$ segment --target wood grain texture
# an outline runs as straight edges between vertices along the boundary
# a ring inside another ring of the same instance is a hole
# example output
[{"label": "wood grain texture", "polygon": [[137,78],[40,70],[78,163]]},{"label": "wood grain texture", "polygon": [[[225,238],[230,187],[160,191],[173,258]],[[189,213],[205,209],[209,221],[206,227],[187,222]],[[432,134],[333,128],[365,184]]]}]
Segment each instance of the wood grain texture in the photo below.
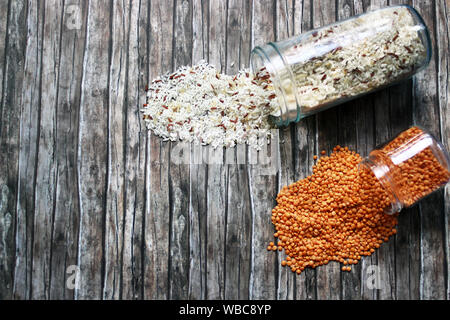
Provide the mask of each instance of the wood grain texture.
[{"label": "wood grain texture", "polygon": [[[387,285],[379,293],[379,298],[394,299],[419,299],[419,282],[417,278],[410,275],[419,273],[419,264],[416,263],[420,258],[419,246],[417,244],[419,240],[420,228],[420,223],[417,208],[411,208],[404,211],[406,213],[399,216],[399,223],[398,232],[394,240],[388,246],[383,245],[378,255],[378,261],[382,261],[386,275],[383,280]],[[387,92],[389,104],[388,109],[381,110],[388,113],[389,119],[380,118],[384,123],[376,123],[376,127],[386,126],[384,131],[391,136],[408,128],[412,123],[412,113],[413,107],[411,98],[413,93],[412,80],[392,87]],[[380,144],[386,136],[377,132],[376,144]],[[402,0],[398,1],[391,0],[391,4],[406,4],[411,5],[411,2]],[[392,277],[386,274],[395,275]]]},{"label": "wood grain texture", "polygon": [[[436,34],[437,56],[438,94],[440,122],[440,133],[443,144],[449,151],[450,147],[450,69],[449,71],[450,60],[448,51],[450,46],[450,24],[448,19],[450,12],[450,3],[447,1],[441,1],[436,3],[435,9],[436,17]],[[449,253],[450,251],[450,226],[449,222],[450,214],[450,187],[448,184],[444,190],[444,241],[446,262],[447,286],[446,299],[450,299],[450,279],[449,281],[450,263]]]},{"label": "wood grain texture", "polygon": [[41,91],[39,105],[35,107],[40,112],[38,116],[39,122],[39,129],[36,174],[34,228],[34,233],[40,236],[33,241],[32,279],[31,299],[48,299],[50,295],[51,261],[51,253],[54,210],[56,202],[55,196],[57,187],[56,178],[57,174],[56,155],[56,121],[59,80],[60,40],[62,24],[62,1],[52,2],[39,2],[42,6],[41,11],[42,21],[41,64],[41,79],[40,88],[47,88]]},{"label": "wood grain texture", "polygon": [[[444,199],[442,191],[431,195],[418,204],[419,208],[420,222],[421,263],[420,292],[420,299],[445,299],[446,295],[445,265],[444,238],[442,232],[444,229]],[[413,121],[418,124],[426,128],[439,139],[441,138],[440,130],[439,101],[438,54],[437,37],[435,32],[436,28],[436,14],[434,2],[413,1],[413,5],[422,13],[422,16],[429,29],[432,30],[431,36],[432,48],[434,54],[427,69],[417,75],[413,87]]]},{"label": "wood grain texture", "polygon": [[[384,123],[381,117],[385,115],[386,109],[390,107],[388,106],[385,90],[381,92],[377,92],[363,98],[359,101],[354,101],[350,103],[356,107],[356,122],[352,125],[356,125],[356,141],[353,140],[357,147],[359,153],[363,156],[367,156],[370,151],[377,145],[376,141],[377,127],[383,125]],[[360,292],[355,292],[350,285],[355,285],[355,276],[353,272],[351,276],[346,279],[351,281],[344,282],[342,298],[347,299],[356,297],[359,299],[377,299],[380,291],[384,290],[384,285],[377,289],[369,286],[368,283],[374,274],[371,271],[371,266],[375,266],[380,275],[381,284],[386,283],[382,277],[383,271],[377,260],[377,252],[371,256],[362,258],[360,266],[351,267],[359,273],[361,285],[358,285]],[[354,3],[354,13],[357,14],[371,10],[375,10],[389,5],[388,0],[373,0],[371,1],[358,1]]]},{"label": "wood grain texture", "polygon": [[[225,232],[227,212],[226,200],[227,182],[228,177],[226,167],[223,163],[224,156],[223,149],[202,148],[207,154],[207,184],[206,197],[207,201],[206,212],[206,299],[224,299],[225,291]],[[227,2],[218,0],[211,0],[208,4],[208,46],[207,58],[208,62],[216,66],[219,71],[225,71],[227,67],[227,48],[226,44],[227,12]]]},{"label": "wood grain texture", "polygon": [[3,97],[3,91],[4,77],[5,73],[4,73],[6,53],[6,43],[8,27],[9,9],[10,1],[2,1],[0,4],[0,98]]},{"label": "wood grain texture", "polygon": [[[189,215],[189,258],[190,262],[189,271],[189,281],[188,298],[198,300],[206,299],[207,289],[207,250],[206,246],[207,242],[207,216],[206,212],[207,204],[207,199],[206,190],[208,189],[207,178],[207,167],[202,160],[202,146],[192,146],[190,152],[191,165],[190,166],[190,192]],[[208,7],[208,3],[198,0],[192,2],[192,19],[193,23],[192,32],[192,59],[193,63],[207,59],[206,55],[208,48],[208,22],[207,18]]]},{"label": "wood grain texture", "polygon": [[[301,29],[300,23],[302,15],[301,1],[278,1],[276,5],[276,27],[275,40],[281,40],[300,33]],[[280,161],[278,169],[278,174],[277,187],[279,191],[284,185],[288,185],[295,182],[293,146],[294,144],[293,126],[284,128],[279,132],[278,151],[280,155]],[[296,276],[287,268],[281,267],[281,261],[285,260],[284,254],[279,253],[277,256],[277,271],[278,275],[277,284],[277,299],[293,299],[295,296],[295,284]]]},{"label": "wood grain texture", "polygon": [[129,17],[128,44],[126,50],[126,90],[124,100],[124,135],[125,139],[124,148],[124,185],[125,191],[123,233],[123,241],[121,275],[122,273],[120,299],[142,299],[143,291],[143,224],[145,213],[145,165],[145,146],[146,132],[139,122],[140,115],[139,108],[145,101],[141,94],[146,85],[148,75],[146,71],[147,55],[147,29],[148,7],[143,3],[135,1],[130,4],[128,13]]},{"label": "wood grain texture", "polygon": [[[169,187],[168,173],[169,165],[169,143],[162,142],[148,131],[146,138],[146,162],[145,198],[144,231],[144,273],[144,299],[164,299],[169,298],[169,240],[170,236]],[[161,1],[151,1],[148,8],[148,25],[143,31],[148,33],[148,81],[163,73],[169,72],[172,68],[174,3],[171,1],[167,2]]]},{"label": "wood grain texture", "polygon": [[[351,110],[347,111],[348,105],[336,107],[316,115],[317,123],[317,142],[318,152],[324,150],[329,154],[334,146],[338,144],[340,139],[340,135],[345,133],[346,130],[351,130],[354,126],[342,126],[338,115],[345,115],[348,117]],[[340,266],[337,262],[331,262],[323,267],[315,270],[316,299],[339,299],[341,283],[340,282],[341,277]],[[336,2],[323,0],[313,2],[313,24],[314,28],[320,27],[334,22],[343,18],[344,3],[341,1]],[[347,278],[353,275],[350,273],[342,273],[343,281]],[[351,288],[357,292],[359,288]],[[348,11],[345,15],[351,15]],[[350,139],[347,143],[351,143]]]},{"label": "wood grain texture", "polygon": [[[249,299],[251,239],[251,220],[250,198],[248,193],[249,183],[246,167],[243,163],[245,159],[246,149],[244,145],[230,149],[226,159],[227,181],[226,192],[227,200],[226,204],[227,210],[226,218],[225,247],[225,299]],[[227,59],[226,74],[236,74],[242,66],[248,66],[250,51],[252,5],[250,1],[233,0],[228,2],[227,21],[227,33],[226,54]]]},{"label": "wood grain texture", "polygon": [[[276,254],[267,251],[267,239],[272,242],[273,236],[273,228],[267,228],[271,223],[271,217],[270,210],[273,206],[277,191],[277,180],[275,175],[266,175],[262,172],[261,167],[258,163],[258,157],[252,148],[248,148],[249,163],[248,167],[250,200],[252,217],[251,240],[251,269],[249,293],[249,299],[275,299],[277,280],[276,274],[277,266],[277,259]],[[253,31],[252,46],[260,45],[275,39],[275,28],[273,16],[275,10],[274,1],[253,1],[252,27]],[[276,143],[273,139],[270,143]]]},{"label": "wood grain texture", "polygon": [[[0,160],[1,212],[1,237],[2,241],[1,260],[1,292],[0,296],[6,299],[14,297],[19,298],[29,298],[31,289],[31,250],[33,238],[32,224],[34,211],[34,202],[37,130],[37,111],[36,107],[39,96],[38,74],[37,41],[37,33],[43,31],[34,29],[29,25],[34,23],[36,16],[28,24],[28,17],[32,9],[28,7],[27,1],[17,1],[9,4],[5,52],[3,86],[0,132]],[[34,47],[34,54],[27,55],[27,50]],[[19,127],[16,123],[23,123]]]},{"label": "wood grain texture", "polygon": [[[294,180],[305,178],[312,173],[312,166],[314,163],[313,156],[318,154],[317,129],[317,116],[312,116],[304,119],[295,125],[295,130],[293,142]],[[299,275],[295,277],[295,297],[298,299],[316,299],[317,295],[316,284],[316,270],[307,269]],[[305,32],[313,29],[313,11],[315,2],[311,0],[302,1],[301,8],[302,15],[300,32]]]},{"label": "wood grain texture", "polygon": [[[190,188],[189,183],[190,170],[189,165],[182,162],[179,164],[172,160],[171,156],[176,154],[177,147],[184,146],[183,142],[170,143],[171,147],[169,155],[169,186],[170,224],[169,257],[169,299],[187,299],[189,288],[189,209]],[[173,58],[172,71],[184,65],[192,65],[192,2],[184,0],[174,1],[174,13]],[[190,154],[190,149],[181,151]]]},{"label": "wood grain texture", "polygon": [[110,98],[109,87],[111,55],[111,17],[112,3],[106,0],[101,2],[89,2],[88,6],[86,34],[79,113],[78,152],[77,167],[80,208],[80,221],[78,241],[78,256],[77,263],[80,269],[79,284],[75,289],[75,299],[100,299],[103,295],[105,276],[106,246],[105,239],[110,230],[105,230],[107,214],[106,210],[107,198],[107,188],[109,184],[111,168],[110,161],[110,131],[111,127],[109,122],[110,112],[109,108]]},{"label": "wood grain texture", "polygon": [[[78,238],[79,232],[80,212],[78,190],[77,160],[78,156],[79,109],[81,94],[82,70],[79,66],[83,64],[86,29],[86,24],[87,14],[87,6],[85,1],[71,2],[66,1],[61,13],[62,21],[60,41],[59,76],[58,93],[56,110],[56,163],[57,167],[55,200],[52,233],[50,288],[50,299],[73,299],[75,290],[67,288],[66,283],[71,275],[67,273],[67,268],[77,265]],[[74,12],[72,10],[77,4],[80,25],[73,29],[71,24]]]},{"label": "wood grain texture", "polygon": [[[450,299],[449,186],[400,214],[398,233],[371,256],[365,257],[349,272],[342,272],[337,262],[297,275],[280,265],[285,253],[266,251],[267,243],[274,241],[271,214],[277,193],[283,186],[310,175],[315,155],[324,149],[328,154],[336,144],[348,146],[365,156],[376,146],[413,124],[425,126],[450,149],[449,78],[449,3],[444,0],[263,0],[169,0],[110,1],[54,0],[36,1],[16,0],[0,2],[0,299],[398,299]],[[271,170],[260,163],[268,158],[244,146],[211,152],[209,148],[165,142],[146,130],[138,112],[145,100],[145,87],[154,77],[205,59],[229,75],[248,65],[251,47],[270,41],[279,40],[361,13],[394,4],[411,4],[420,12],[430,30],[433,46],[433,57],[429,66],[413,79],[307,118],[275,133],[267,152],[275,159]],[[370,286],[374,269],[382,276],[379,289]],[[190,164],[174,161],[181,151]],[[213,158],[223,161],[211,164]]]}]

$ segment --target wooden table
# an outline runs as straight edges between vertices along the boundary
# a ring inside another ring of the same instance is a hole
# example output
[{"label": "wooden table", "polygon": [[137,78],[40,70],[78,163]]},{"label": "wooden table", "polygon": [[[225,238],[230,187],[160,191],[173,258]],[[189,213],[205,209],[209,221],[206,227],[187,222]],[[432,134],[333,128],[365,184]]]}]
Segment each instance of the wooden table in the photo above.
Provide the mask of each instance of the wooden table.
[{"label": "wooden table", "polygon": [[[373,254],[365,258],[349,272],[341,272],[338,262],[307,271],[298,276],[279,265],[284,254],[266,251],[274,230],[270,217],[276,194],[281,187],[310,174],[314,155],[324,149],[328,152],[337,144],[348,146],[364,156],[375,146],[414,123],[427,127],[450,148],[449,69],[449,1],[362,0],[170,1],[49,0],[45,1],[1,0],[0,5],[0,299],[223,299],[450,299],[449,186],[401,214],[397,235]],[[144,103],[144,88],[156,75],[205,59],[228,73],[235,73],[243,66],[247,66],[252,46],[292,35],[375,8],[401,2],[413,4],[423,16],[432,34],[434,55],[428,68],[412,80],[308,118],[280,131],[275,146],[281,160],[274,175],[259,175],[253,164],[178,165],[169,160],[178,143],[165,143],[147,131],[140,119],[139,107]],[[380,275],[382,281],[372,282],[373,272]]]}]

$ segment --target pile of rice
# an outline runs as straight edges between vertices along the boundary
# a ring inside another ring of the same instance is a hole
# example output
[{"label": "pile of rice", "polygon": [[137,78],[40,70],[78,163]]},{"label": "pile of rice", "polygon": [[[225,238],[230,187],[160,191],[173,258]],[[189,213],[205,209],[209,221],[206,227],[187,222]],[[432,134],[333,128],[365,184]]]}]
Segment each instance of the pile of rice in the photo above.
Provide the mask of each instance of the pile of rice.
[{"label": "pile of rice", "polygon": [[276,102],[273,86],[266,71],[262,70],[254,76],[247,70],[243,70],[234,76],[220,74],[216,69],[204,61],[194,66],[185,66],[180,68],[172,74],[165,75],[153,80],[151,84],[147,89],[147,100],[142,110],[144,120],[148,128],[165,141],[169,140],[174,141],[181,140],[203,145],[210,145],[214,147],[232,147],[238,144],[245,143],[259,150],[262,146],[270,141],[270,131],[273,127],[268,116],[277,112],[279,107]]}]

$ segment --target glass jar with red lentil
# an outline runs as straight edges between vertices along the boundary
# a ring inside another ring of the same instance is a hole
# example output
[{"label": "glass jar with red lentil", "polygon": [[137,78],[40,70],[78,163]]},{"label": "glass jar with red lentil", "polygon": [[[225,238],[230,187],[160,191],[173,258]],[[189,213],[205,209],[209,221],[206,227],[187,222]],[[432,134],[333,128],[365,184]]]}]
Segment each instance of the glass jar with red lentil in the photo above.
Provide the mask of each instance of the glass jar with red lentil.
[{"label": "glass jar with red lentil", "polygon": [[444,146],[430,133],[424,129],[416,126],[414,126],[401,133],[391,140],[372,151],[360,164],[360,172],[365,171],[375,176],[386,193],[390,203],[385,209],[385,212],[391,214],[413,205],[423,198],[444,186],[450,181],[450,157]]}]

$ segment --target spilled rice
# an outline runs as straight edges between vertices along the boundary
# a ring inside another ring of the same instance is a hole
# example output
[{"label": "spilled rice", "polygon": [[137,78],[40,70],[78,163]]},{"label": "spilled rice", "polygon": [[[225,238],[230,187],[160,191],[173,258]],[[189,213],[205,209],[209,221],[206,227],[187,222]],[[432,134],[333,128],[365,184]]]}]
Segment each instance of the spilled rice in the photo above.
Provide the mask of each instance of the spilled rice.
[{"label": "spilled rice", "polygon": [[214,67],[203,61],[193,67],[185,66],[180,68],[172,74],[168,74],[155,79],[147,89],[147,101],[142,110],[144,120],[148,129],[152,130],[154,134],[165,140],[177,141],[178,140],[216,147],[232,147],[237,144],[246,143],[258,149],[270,141],[270,131],[273,127],[269,120],[269,115],[275,113],[278,108],[269,75],[262,72],[253,77],[248,70],[242,70],[236,75],[232,76],[219,73]]}]

